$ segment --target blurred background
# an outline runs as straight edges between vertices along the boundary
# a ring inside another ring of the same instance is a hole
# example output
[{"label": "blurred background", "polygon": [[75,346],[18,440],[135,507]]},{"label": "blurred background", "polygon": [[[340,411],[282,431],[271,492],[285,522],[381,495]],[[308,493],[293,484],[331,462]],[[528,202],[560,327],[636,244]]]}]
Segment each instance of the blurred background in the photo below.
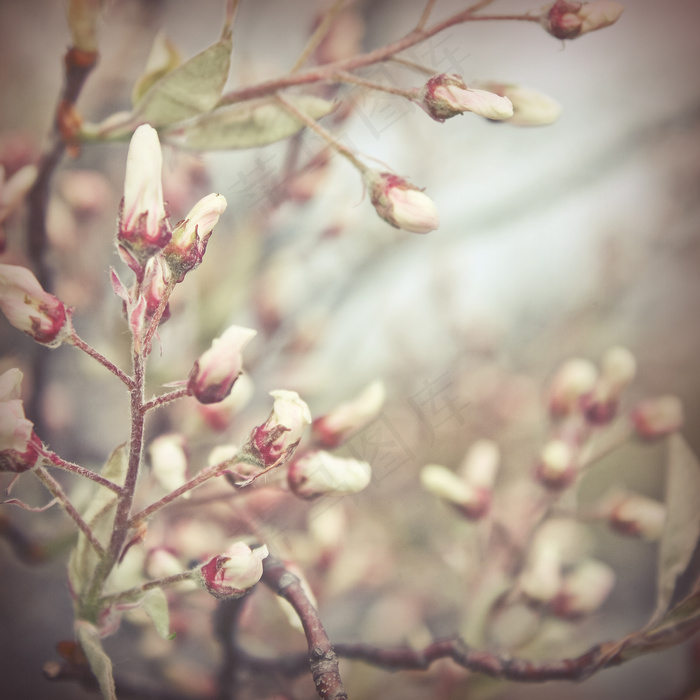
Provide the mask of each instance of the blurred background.
[{"label": "blurred background", "polygon": [[[397,644],[455,633],[463,623],[454,612],[464,591],[453,552],[474,533],[418,486],[418,471],[426,461],[456,466],[475,439],[491,438],[502,448],[502,478],[529,471],[548,430],[544,390],[561,361],[580,356],[597,362],[608,347],[623,344],[638,358],[638,377],[625,396],[623,409],[646,396],[677,394],[686,407],[685,439],[700,451],[700,375],[697,371],[700,241],[700,45],[696,37],[700,11],[694,0],[634,0],[614,27],[563,44],[532,23],[477,23],[455,26],[404,54],[407,59],[466,79],[513,82],[542,91],[560,102],[563,114],[555,125],[529,129],[488,122],[468,113],[439,125],[416,106],[387,94],[346,87],[338,96],[354,110],[337,112],[322,122],[347,146],[424,188],[440,209],[441,228],[425,236],[394,230],[377,217],[352,166],[335,155],[298,175],[288,163],[305,163],[322,149],[318,136],[306,136],[260,149],[199,154],[165,149],[164,185],[172,220],[177,222],[204,193],[219,191],[229,202],[202,265],[173,296],[173,317],[161,328],[162,351],[151,359],[152,387],[187,376],[194,359],[232,322],[258,329],[246,366],[255,392],[222,436],[184,404],[157,416],[149,431],[187,430],[195,448],[225,440],[239,441],[268,410],[270,389],[297,390],[317,416],[353,396],[375,378],[386,382],[388,401],[373,429],[353,439],[344,452],[372,462],[375,479],[369,490],[338,505],[349,524],[348,540],[362,555],[343,563],[356,571],[321,606],[332,640]],[[76,308],[75,325],[82,337],[126,368],[129,350],[119,303],[109,287],[107,268],[121,266],[112,246],[127,145],[88,144],[77,157],[65,159],[55,178],[48,222],[56,295]],[[62,57],[70,42],[62,2],[0,0],[0,158],[7,169],[36,160],[47,141],[62,77]],[[42,438],[64,458],[96,467],[128,433],[126,398],[112,379],[66,347],[50,352],[23,339],[1,319],[0,368],[24,367],[26,391],[32,394],[30,358],[44,352],[49,374],[41,402]],[[688,698],[696,682],[698,649],[692,644],[603,672],[581,685],[510,686],[466,682],[464,673],[439,669],[426,674],[388,674],[356,664],[346,669],[351,698],[503,697],[508,698],[610,698],[633,694],[641,700]],[[100,32],[100,59],[77,105],[86,120],[94,123],[129,107],[130,91],[145,64],[155,34],[162,28],[187,58],[217,39],[224,10],[219,1],[119,0],[108,4]],[[28,567],[0,542],[0,676],[8,697],[78,698],[80,688],[46,683],[40,672],[58,640],[71,637],[70,599],[62,560]],[[230,89],[283,74],[295,62],[324,4],[310,0],[242,2],[235,28]],[[577,654],[598,641],[618,638],[644,625],[654,605],[655,545],[612,536],[601,528],[593,532],[596,554],[616,569],[617,583],[601,614],[581,624],[550,656]],[[356,3],[329,51],[370,50],[402,36],[414,27],[425,3],[408,0],[368,0]],[[630,445],[605,459],[588,476],[581,489],[592,499],[620,482],[662,499],[665,447]],[[67,525],[59,513],[35,514],[6,509],[3,516],[38,540]],[[383,64],[361,72],[370,81],[419,88],[425,78],[403,66]],[[25,211],[4,223],[8,244],[0,262],[23,263]],[[135,663],[128,630],[113,651],[117,671]],[[281,552],[298,551],[298,530],[283,531],[271,539]],[[454,0],[437,0],[430,21],[447,17],[465,5]],[[538,9],[525,1],[495,1],[494,14]],[[44,494],[26,485],[27,500],[41,504]],[[294,698],[314,697],[302,685]],[[250,697],[274,697],[267,688]]]}]

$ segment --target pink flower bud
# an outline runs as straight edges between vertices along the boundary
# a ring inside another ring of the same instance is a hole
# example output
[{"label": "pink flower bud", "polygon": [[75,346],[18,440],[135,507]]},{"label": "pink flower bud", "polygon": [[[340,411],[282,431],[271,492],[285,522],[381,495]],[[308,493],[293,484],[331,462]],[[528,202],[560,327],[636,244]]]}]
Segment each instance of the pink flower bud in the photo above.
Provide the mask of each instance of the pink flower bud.
[{"label": "pink flower bud", "polygon": [[188,214],[186,218],[178,224],[173,231],[172,237],[163,250],[164,259],[175,279],[180,283],[184,278],[186,273],[196,268],[201,262],[213,229],[227,205],[226,199],[218,194],[210,194],[199,201]]},{"label": "pink flower bud", "polygon": [[315,451],[307,454],[294,462],[288,470],[288,482],[291,489],[297,496],[306,499],[311,499],[324,495],[340,495],[356,493],[362,491],[369,483],[371,479],[371,466],[366,462],[353,459],[336,457],[324,451]]},{"label": "pink flower bud", "polygon": [[486,489],[470,483],[442,465],[430,464],[423,467],[420,474],[421,484],[428,491],[453,507],[462,515],[469,520],[479,520],[488,513],[490,507],[492,494],[490,489]]},{"label": "pink flower bud", "polygon": [[39,456],[38,450],[41,446],[40,441],[33,432],[33,424],[25,418],[22,401],[19,397],[22,377],[20,369],[13,368],[0,375],[0,472],[5,471],[18,473],[31,469],[36,463]]},{"label": "pink flower bud", "polygon": [[485,90],[468,87],[459,75],[449,74],[439,74],[429,79],[422,91],[422,104],[427,113],[433,118],[440,122],[467,111],[492,120],[502,120],[511,118],[514,114],[512,102],[506,97]]},{"label": "pink flower bud", "polygon": [[608,510],[608,520],[612,528],[622,534],[639,537],[651,541],[659,539],[663,533],[666,520],[666,509],[665,505],[657,501],[638,494],[629,493],[610,498]]},{"label": "pink flower bud", "polygon": [[678,397],[671,395],[667,395],[642,401],[633,409],[631,417],[637,436],[646,440],[654,440],[668,435],[680,430],[684,423],[684,413],[682,403]]},{"label": "pink flower bud", "polygon": [[574,358],[566,361],[559,369],[551,381],[548,391],[548,399],[549,411],[553,418],[559,418],[579,412],[582,398],[591,392],[596,384],[598,372],[594,364],[587,360],[578,358]]},{"label": "pink flower bud", "polygon": [[290,458],[296,449],[306,428],[311,422],[311,415],[307,405],[294,391],[278,390],[269,393],[275,400],[271,414],[263,425],[254,428],[246,444],[241,451],[241,461],[250,463],[259,468],[268,468],[281,465]]},{"label": "pink flower bud", "polygon": [[163,199],[161,178],[162,162],[162,154],[157,132],[150,125],[144,124],[137,128],[132,137],[127,158],[124,193],[120,209],[117,239],[120,247],[126,247],[137,268],[133,270],[140,279],[147,259],[163,248],[171,238],[170,224],[166,215]]},{"label": "pink flower bud", "polygon": [[437,228],[439,224],[439,219],[436,207],[432,200],[419,189],[400,177],[389,173],[370,170],[365,173],[365,180],[369,190],[371,200],[379,216],[394,227],[417,233],[427,233]]},{"label": "pink flower bud", "polygon": [[597,0],[593,2],[581,2],[569,0],[557,0],[556,2],[543,8],[540,22],[547,32],[560,39],[572,39],[592,31],[610,26],[618,20],[624,10],[621,4],[607,0]]},{"label": "pink flower bud", "polygon": [[608,597],[615,583],[615,573],[608,565],[593,559],[585,559],[574,567],[570,572],[565,575],[562,586],[552,604],[552,609],[555,614],[562,617],[575,618],[596,612],[603,604]]},{"label": "pink flower bud", "polygon": [[161,485],[168,491],[173,491],[185,483],[188,465],[188,461],[185,438],[178,434],[166,434],[158,437],[150,444],[149,451],[152,474]]},{"label": "pink flower bud", "polygon": [[233,545],[222,555],[217,556],[199,568],[201,585],[210,593],[217,598],[223,599],[240,597],[260,580],[263,572],[262,562],[268,555],[268,548],[264,545],[252,550],[244,542],[238,542]]},{"label": "pink flower bud", "polygon": [[312,434],[317,445],[326,448],[334,448],[342,444],[353,434],[373,420],[380,412],[384,403],[386,393],[382,381],[375,381],[368,386],[353,400],[339,405],[328,413],[314,420],[312,426]]},{"label": "pink flower bud", "polygon": [[549,125],[557,121],[561,113],[561,105],[549,96],[536,90],[515,84],[501,83],[494,81],[483,81],[478,83],[478,87],[509,99],[512,105],[513,116],[505,121],[509,124],[523,126],[540,126]]},{"label": "pink flower bud", "polygon": [[[143,319],[144,323],[150,323],[154,316],[159,306],[166,291],[167,286],[163,276],[163,270],[161,266],[161,261],[158,256],[150,258],[146,264],[144,272],[142,288],[145,300],[145,311]],[[169,303],[167,303],[160,319],[160,325],[170,318],[170,312]]]},{"label": "pink flower bud", "polygon": [[536,477],[541,484],[551,490],[561,490],[571,485],[577,476],[577,456],[575,450],[568,442],[558,439],[554,439],[546,443],[541,452],[539,461],[536,468]]},{"label": "pink flower bud", "polygon": [[20,266],[0,264],[0,306],[11,325],[29,335],[37,342],[52,347],[57,347],[63,342],[69,342],[72,328],[70,322],[68,309],[58,298],[44,291],[36,278],[30,270]]},{"label": "pink flower bud", "polygon": [[229,395],[234,384],[242,370],[242,350],[255,335],[257,331],[237,326],[230,326],[220,338],[214,339],[212,347],[208,350],[195,362],[190,374],[187,386],[188,393],[196,398],[202,404],[215,403],[221,401]]}]

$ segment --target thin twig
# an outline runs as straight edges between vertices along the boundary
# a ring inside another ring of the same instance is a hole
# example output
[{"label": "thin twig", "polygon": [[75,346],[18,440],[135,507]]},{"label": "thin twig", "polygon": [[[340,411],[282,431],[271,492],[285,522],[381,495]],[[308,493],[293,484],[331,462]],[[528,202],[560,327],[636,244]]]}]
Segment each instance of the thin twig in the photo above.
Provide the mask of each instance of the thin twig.
[{"label": "thin twig", "polygon": [[70,343],[84,352],[106,368],[126,385],[130,390],[133,386],[133,379],[124,372],[91,346],[84,341],[73,331]]},{"label": "thin twig", "polygon": [[106,553],[103,547],[90,528],[77,511],[63,491],[59,483],[42,467],[39,467],[33,471],[39,479],[56,499],[86,537],[100,558],[104,557]]},{"label": "thin twig", "polygon": [[344,71],[340,71],[332,77],[339,82],[361,86],[370,89],[384,92],[404,97],[412,101],[418,98],[419,90],[415,89],[403,89],[379,84]]},{"label": "thin twig", "polygon": [[49,461],[51,465],[89,479],[117,493],[121,493],[122,487],[92,471],[79,465],[66,461],[53,452],[43,451],[40,453]]},{"label": "thin twig", "polygon": [[105,607],[112,604],[133,602],[139,598],[145,593],[155,588],[162,588],[192,579],[197,573],[191,570],[159,579],[153,580],[127,590],[112,595],[104,596],[100,599],[101,607]]},{"label": "thin twig", "polygon": [[140,412],[145,413],[157,407],[160,407],[179,399],[189,396],[188,389],[183,388],[158,396],[143,404]]},{"label": "thin twig", "polygon": [[308,654],[307,659],[319,697],[323,700],[347,700],[347,694],[343,687],[338,668],[338,660],[317,611],[304,591],[298,578],[291,573],[278,558],[268,556],[263,563],[263,575],[261,580],[278,595],[290,603],[300,618],[308,644]]},{"label": "thin twig", "polygon": [[435,4],[436,0],[428,0],[422,14],[420,19],[416,27],[417,30],[422,30],[427,23],[430,15]]},{"label": "thin twig", "polygon": [[297,60],[289,72],[294,73],[300,69],[323,40],[326,36],[331,27],[333,22],[338,14],[345,4],[346,0],[337,0],[325,15],[320,23],[309,39]]}]

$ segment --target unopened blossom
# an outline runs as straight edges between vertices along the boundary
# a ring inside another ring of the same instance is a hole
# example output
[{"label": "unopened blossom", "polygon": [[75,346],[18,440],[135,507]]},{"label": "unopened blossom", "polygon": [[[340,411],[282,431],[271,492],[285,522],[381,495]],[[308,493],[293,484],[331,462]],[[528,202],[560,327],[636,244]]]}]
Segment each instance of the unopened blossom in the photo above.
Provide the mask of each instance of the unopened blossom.
[{"label": "unopened blossom", "polygon": [[379,380],[370,384],[353,400],[340,404],[326,414],[314,420],[312,426],[312,432],[314,440],[320,447],[333,448],[342,444],[352,435],[376,418],[384,404],[386,393],[383,383]]},{"label": "unopened blossom", "polygon": [[500,461],[500,451],[498,445],[494,441],[483,439],[475,442],[469,449],[460,468],[460,474],[469,484],[488,491],[492,490],[494,486]]},{"label": "unopened blossom", "polygon": [[593,363],[588,360],[580,358],[573,358],[566,361],[558,370],[549,384],[547,399],[550,413],[553,418],[559,418],[581,411],[581,400],[594,390],[598,376],[598,371]]},{"label": "unopened blossom", "polygon": [[585,415],[589,423],[596,425],[604,425],[608,423],[615,417],[620,397],[623,391],[634,379],[636,372],[636,360],[633,354],[625,348],[617,346],[607,350],[602,359],[600,375],[592,391],[584,397],[582,403]]},{"label": "unopened blossom", "polygon": [[638,537],[651,541],[659,539],[663,533],[666,521],[666,508],[663,503],[639,494],[631,493],[626,493],[610,499],[610,503],[607,517],[611,527],[616,531],[622,534]]},{"label": "unopened blossom", "polygon": [[439,216],[434,202],[418,188],[399,176],[389,173],[370,170],[365,173],[365,181],[369,191],[371,201],[380,217],[393,226],[408,231],[418,233],[427,233],[437,228],[439,224]]},{"label": "unopened blossom", "polygon": [[250,400],[254,393],[255,388],[249,374],[243,372],[235,382],[231,391],[227,397],[221,401],[213,404],[197,404],[197,409],[199,414],[210,429],[221,432],[229,428],[233,419]]},{"label": "unopened blossom", "polygon": [[514,113],[513,106],[509,98],[489,91],[477,88],[469,88],[458,74],[438,74],[429,79],[422,91],[422,106],[431,117],[440,122],[465,112],[471,112],[488,119],[495,120],[502,120],[511,118]]},{"label": "unopened blossom", "polygon": [[610,26],[616,22],[624,11],[624,6],[619,3],[608,0],[597,0],[593,2],[581,2],[570,0],[558,0],[552,4],[545,6],[542,10],[540,21],[545,30],[559,39],[572,39],[587,33]]},{"label": "unopened blossom", "polygon": [[[145,302],[144,323],[150,323],[160,305],[167,290],[167,285],[164,278],[160,258],[157,256],[149,259],[145,267],[143,281],[141,287]],[[170,307],[169,302],[166,302],[159,323],[162,324],[170,318]]]},{"label": "unopened blossom", "polygon": [[21,383],[23,375],[19,369],[13,368],[0,375],[0,471],[21,472],[31,469],[35,465],[39,455],[37,449],[42,445],[34,433],[32,422],[25,418],[22,399],[20,399]]},{"label": "unopened blossom", "polygon": [[290,458],[296,449],[305,430],[311,424],[311,416],[308,406],[294,391],[277,390],[269,393],[275,400],[271,414],[265,423],[253,429],[247,442],[241,450],[241,460],[262,469],[280,465]]},{"label": "unopened blossom", "polygon": [[185,483],[188,465],[188,461],[185,438],[178,434],[165,434],[156,438],[149,446],[149,453],[152,473],[161,486],[170,491],[174,491]]},{"label": "unopened blossom", "polygon": [[71,334],[71,326],[67,307],[56,297],[44,291],[33,273],[26,268],[19,266],[0,264],[0,307],[11,325],[27,334],[37,342],[52,347],[57,347],[63,342],[69,341]]},{"label": "unopened blossom", "polygon": [[227,206],[226,199],[220,194],[210,194],[199,201],[192,209],[184,220],[177,224],[172,233],[172,237],[163,250],[164,259],[174,279],[179,282],[183,280],[186,273],[194,269],[201,263],[210,237],[214,227]]},{"label": "unopened blossom", "polygon": [[486,515],[490,507],[492,495],[491,490],[471,483],[444,466],[436,464],[430,464],[423,467],[420,473],[420,478],[423,488],[455,508],[461,515],[470,520],[478,520]]},{"label": "unopened blossom", "polygon": [[127,157],[124,193],[120,209],[117,239],[120,251],[126,251],[122,256],[140,279],[147,259],[163,248],[170,240],[172,234],[163,199],[161,175],[162,167],[162,154],[157,132],[150,125],[144,124],[137,128],[132,137]]},{"label": "unopened blossom", "polygon": [[242,351],[245,347],[256,334],[255,330],[234,325],[230,327],[218,338],[213,340],[211,348],[204,353],[194,364],[189,377],[187,387],[188,393],[196,398],[198,402],[205,404],[216,403],[221,401],[229,395],[235,382],[242,372]]},{"label": "unopened blossom", "polygon": [[577,476],[577,456],[575,448],[565,440],[554,439],[547,442],[541,450],[535,473],[537,480],[549,490],[561,490],[571,485]]},{"label": "unopened blossom", "polygon": [[598,611],[608,597],[615,583],[615,574],[611,567],[598,560],[588,558],[581,561],[565,575],[560,589],[551,605],[555,614],[564,617],[577,617],[590,614]]},{"label": "unopened blossom", "polygon": [[519,585],[522,592],[528,599],[540,603],[549,603],[553,601],[560,590],[562,583],[562,561],[560,548],[553,542],[543,543],[531,551],[526,568],[520,576]]},{"label": "unopened blossom", "polygon": [[226,550],[224,554],[213,558],[199,569],[200,582],[203,587],[214,596],[221,599],[241,597],[261,579],[263,571],[262,561],[268,556],[268,550],[265,545],[252,549],[242,542],[237,542]]},{"label": "unopened blossom", "polygon": [[680,430],[684,423],[684,417],[683,404],[677,396],[671,395],[658,397],[644,400],[637,404],[631,413],[631,417],[637,436],[645,440],[653,440],[661,438]]},{"label": "unopened blossom", "polygon": [[482,89],[509,99],[512,105],[513,115],[505,121],[509,124],[520,126],[540,126],[549,125],[557,121],[562,111],[561,105],[551,97],[539,91],[521,85],[491,81],[480,81],[477,86]]},{"label": "unopened blossom", "polygon": [[304,499],[311,499],[324,495],[342,495],[360,492],[367,487],[371,479],[371,466],[366,462],[354,459],[337,457],[327,452],[319,450],[308,453],[297,460],[288,469],[288,483],[293,493]]}]

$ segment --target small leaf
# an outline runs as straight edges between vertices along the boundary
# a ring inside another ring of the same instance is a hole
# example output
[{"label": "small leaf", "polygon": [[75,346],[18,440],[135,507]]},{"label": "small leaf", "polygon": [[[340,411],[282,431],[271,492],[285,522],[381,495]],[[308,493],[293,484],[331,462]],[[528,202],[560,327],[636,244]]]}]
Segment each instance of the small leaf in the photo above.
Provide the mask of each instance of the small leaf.
[{"label": "small leaf", "polygon": [[700,536],[700,465],[697,458],[680,434],[675,434],[669,437],[666,496],[667,520],[660,546],[657,600],[656,609],[649,625],[653,625],[663,618],[672,602],[677,581],[687,568]]},{"label": "small leaf", "polygon": [[[304,124],[272,98],[263,99],[222,107],[212,112],[200,116],[184,124],[175,126],[162,133],[163,139],[181,147],[202,150],[233,149],[243,149],[263,146],[290,137],[302,129]],[[310,118],[315,120],[327,115],[336,107],[335,103],[314,96],[303,95],[286,98]]]},{"label": "small leaf", "polygon": [[[94,495],[82,516],[99,541],[105,546],[112,530],[112,521],[118,496],[112,491],[100,485],[96,485]],[[80,592],[89,580],[98,562],[99,558],[86,536],[80,531],[76,546],[71,555],[69,562],[69,575],[72,586],[76,592]],[[119,485],[123,484],[128,464],[126,444],[122,444],[114,450],[108,459],[102,471],[102,476]]]},{"label": "small leaf", "polygon": [[164,592],[161,588],[154,588],[148,592],[139,604],[149,616],[153,622],[157,632],[167,640],[170,636],[170,623],[167,599]]},{"label": "small leaf", "polygon": [[104,700],[117,700],[111,661],[103,649],[99,633],[95,626],[85,621],[79,620],[75,624],[76,635],[88,661],[91,669],[98,681]]},{"label": "small leaf", "polygon": [[154,84],[181,64],[181,57],[174,43],[166,35],[161,29],[155,38],[143,73],[134,85],[132,92],[132,104],[135,108],[148,91]]},{"label": "small leaf", "polygon": [[220,40],[157,80],[143,96],[134,111],[134,119],[141,122],[147,122],[156,127],[175,123],[212,110],[218,102],[228,77],[232,44],[231,33],[227,32]]}]

